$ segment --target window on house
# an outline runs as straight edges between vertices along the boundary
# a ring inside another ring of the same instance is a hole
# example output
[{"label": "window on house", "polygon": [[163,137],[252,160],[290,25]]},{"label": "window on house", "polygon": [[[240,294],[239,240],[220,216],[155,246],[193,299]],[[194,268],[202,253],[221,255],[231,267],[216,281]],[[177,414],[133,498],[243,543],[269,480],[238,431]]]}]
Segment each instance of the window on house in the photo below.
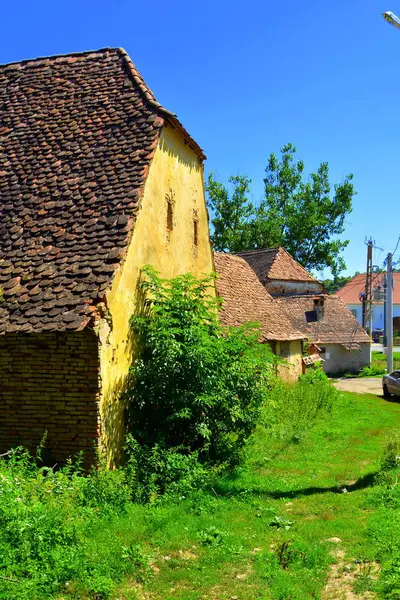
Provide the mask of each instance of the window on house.
[{"label": "window on house", "polygon": [[351,312],[356,319],[357,319],[357,315],[358,315],[357,309],[351,309]]},{"label": "window on house", "polygon": [[173,229],[173,208],[171,200],[170,201],[167,197],[167,229],[168,231],[172,231]]},{"label": "window on house", "polygon": [[198,240],[199,228],[199,224],[197,219],[196,218],[193,222],[193,236],[194,246],[198,247]]},{"label": "window on house", "polygon": [[290,356],[290,342],[280,342],[280,351],[279,353],[280,357],[285,358],[289,358]]}]

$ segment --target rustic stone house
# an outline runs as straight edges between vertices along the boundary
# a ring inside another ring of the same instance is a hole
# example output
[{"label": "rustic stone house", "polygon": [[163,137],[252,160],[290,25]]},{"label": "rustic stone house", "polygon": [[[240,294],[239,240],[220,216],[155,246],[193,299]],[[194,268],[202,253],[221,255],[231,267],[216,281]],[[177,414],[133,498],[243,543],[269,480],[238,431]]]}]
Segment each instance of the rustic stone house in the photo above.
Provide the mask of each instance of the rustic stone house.
[{"label": "rustic stone house", "polygon": [[309,340],[322,358],[325,371],[330,374],[359,371],[362,367],[370,365],[370,338],[359,324],[352,313],[337,296],[328,295],[322,284],[307,271],[282,248],[263,249],[240,253],[256,273],[259,279],[274,299],[276,305],[294,327]]},{"label": "rustic stone house", "polygon": [[246,261],[238,256],[214,252],[215,267],[217,276],[216,283],[217,295],[222,299],[220,318],[223,324],[230,326],[238,326],[248,322],[255,322],[260,324],[262,337],[260,342],[269,344],[275,354],[285,359],[279,367],[279,373],[284,380],[291,381],[296,381],[302,372],[302,341],[305,336],[294,327],[281,310],[275,304],[272,298],[259,281],[256,275]]},{"label": "rustic stone house", "polygon": [[196,275],[213,272],[203,180],[203,152],[175,116],[159,104],[123,49],[104,49],[99,51],[25,61],[0,67],[0,453],[19,443],[34,449],[47,431],[46,449],[55,462],[84,449],[87,464],[93,461],[96,446],[105,450],[110,465],[119,460],[124,435],[123,406],[120,397],[135,347],[129,331],[129,319],[139,301],[137,289],[141,266],[150,262],[165,278],[188,271]]}]

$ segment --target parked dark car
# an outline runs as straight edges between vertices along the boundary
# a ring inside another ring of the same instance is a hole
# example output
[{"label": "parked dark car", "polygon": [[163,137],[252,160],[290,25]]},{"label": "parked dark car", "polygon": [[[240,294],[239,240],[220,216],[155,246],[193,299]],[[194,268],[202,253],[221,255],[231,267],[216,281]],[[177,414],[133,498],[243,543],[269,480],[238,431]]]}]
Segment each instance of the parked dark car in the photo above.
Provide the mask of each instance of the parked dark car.
[{"label": "parked dark car", "polygon": [[380,342],[380,337],[384,335],[384,330],[382,329],[376,329],[372,331],[372,338],[373,342],[378,343]]}]

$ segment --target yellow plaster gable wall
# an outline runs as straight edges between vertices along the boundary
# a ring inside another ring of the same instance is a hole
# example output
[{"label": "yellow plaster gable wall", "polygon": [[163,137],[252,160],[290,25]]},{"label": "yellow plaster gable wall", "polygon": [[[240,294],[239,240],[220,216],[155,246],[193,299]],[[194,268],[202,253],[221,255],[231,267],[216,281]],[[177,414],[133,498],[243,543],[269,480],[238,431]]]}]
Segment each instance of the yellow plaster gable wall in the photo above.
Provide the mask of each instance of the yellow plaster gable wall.
[{"label": "yellow plaster gable wall", "polygon": [[[289,343],[289,350],[290,356],[286,359],[284,363],[280,364],[278,368],[278,374],[284,381],[293,383],[297,381],[299,376],[302,374],[302,346],[300,340],[294,340]],[[276,352],[279,357],[280,353],[280,342],[277,342]]]},{"label": "yellow plaster gable wall", "polygon": [[[195,152],[186,144],[180,133],[167,124],[162,132],[159,144],[151,164],[143,195],[141,207],[138,213],[130,245],[125,259],[114,279],[112,287],[107,296],[107,312],[100,322],[98,330],[100,342],[100,362],[102,386],[102,397],[100,405],[100,414],[102,434],[101,449],[106,453],[108,464],[112,466],[119,462],[124,438],[124,406],[119,396],[124,387],[128,370],[135,352],[135,341],[130,338],[129,319],[138,305],[138,281],[141,269],[146,264],[150,264],[159,271],[162,277],[170,278],[178,274],[190,272],[197,276],[210,273],[214,270],[204,192],[203,165]],[[168,202],[172,208],[172,231],[167,228]],[[195,246],[194,219],[198,224],[198,242]]]}]

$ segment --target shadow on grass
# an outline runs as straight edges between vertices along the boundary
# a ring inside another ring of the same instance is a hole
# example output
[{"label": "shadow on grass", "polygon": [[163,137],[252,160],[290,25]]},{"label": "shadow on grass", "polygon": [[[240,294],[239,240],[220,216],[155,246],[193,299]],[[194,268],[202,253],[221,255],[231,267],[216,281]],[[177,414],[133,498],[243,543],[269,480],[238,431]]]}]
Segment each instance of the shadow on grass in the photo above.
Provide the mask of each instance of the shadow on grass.
[{"label": "shadow on grass", "polygon": [[251,488],[247,489],[243,488],[238,488],[233,490],[220,484],[213,487],[214,492],[221,497],[233,497],[247,495],[252,495],[260,497],[275,499],[283,499],[288,498],[292,499],[304,496],[316,495],[328,493],[335,493],[339,494],[348,493],[367,488],[372,487],[377,473],[375,472],[363,476],[353,483],[333,486],[329,487],[311,487],[294,490],[280,491],[282,490],[269,491],[265,489]]}]

